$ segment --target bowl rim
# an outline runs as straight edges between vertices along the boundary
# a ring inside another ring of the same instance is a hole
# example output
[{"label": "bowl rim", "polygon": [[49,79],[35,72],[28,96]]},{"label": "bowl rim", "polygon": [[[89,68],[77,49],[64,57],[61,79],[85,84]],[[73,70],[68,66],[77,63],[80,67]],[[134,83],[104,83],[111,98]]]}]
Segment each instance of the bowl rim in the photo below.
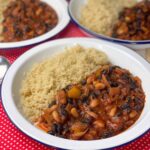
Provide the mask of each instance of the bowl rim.
[{"label": "bowl rim", "polygon": [[[61,22],[57,22],[59,23],[51,30],[39,36],[26,40],[15,42],[0,42],[0,48],[3,49],[8,50],[12,48],[18,48],[22,47],[31,46],[42,42],[52,38],[53,37],[59,33],[64,29],[66,28],[70,21],[70,16],[69,16],[67,8],[68,8],[68,4],[66,0],[62,0],[60,1],[58,0],[54,3],[58,3],[60,6],[63,13],[62,20]],[[46,0],[43,1],[48,5],[51,6],[52,1]],[[58,17],[60,16],[57,13]],[[55,10],[54,7],[53,9]]]},{"label": "bowl rim", "polygon": [[110,42],[114,42],[120,44],[132,44],[136,45],[135,44],[139,45],[146,44],[150,44],[150,40],[140,40],[134,41],[136,40],[125,40],[111,37],[101,34],[99,34],[89,29],[81,24],[80,23],[77,18],[73,15],[72,10],[71,8],[73,4],[72,3],[76,0],[70,0],[68,7],[68,13],[70,17],[72,22],[74,23],[81,29],[90,35],[91,35],[97,38],[105,40]]},{"label": "bowl rim", "polygon": [[[12,97],[10,93],[12,93],[8,89],[11,89],[14,76],[17,70],[19,70],[19,66],[17,69],[16,67],[17,65],[21,66],[22,65],[18,63],[23,63],[27,61],[28,58],[33,56],[40,52],[42,52],[42,50],[47,48],[51,48],[62,43],[68,45],[75,43],[82,42],[94,44],[94,43],[98,45],[97,43],[107,45],[105,44],[112,46],[116,48],[116,51],[120,51],[120,49],[124,50],[123,53],[125,53],[131,56],[132,55],[140,64],[145,67],[150,74],[150,65],[140,56],[131,50],[123,46],[118,45],[116,44],[103,41],[97,39],[87,38],[68,38],[64,39],[60,39],[49,42],[39,45],[35,47],[30,51],[25,52],[24,54],[17,59],[9,69],[5,76],[3,80],[2,87],[2,103],[5,110],[11,121],[23,132],[34,139],[44,144],[56,147],[67,149],[73,149],[73,146],[75,146],[74,148],[81,146],[81,149],[85,149],[83,148],[86,144],[88,148],[93,148],[93,145],[95,149],[103,148],[103,149],[115,147],[129,142],[137,138],[143,134],[150,129],[149,119],[150,117],[150,113],[147,114],[142,120],[138,125],[139,126],[141,130],[139,132],[139,128],[132,128],[132,132],[130,131],[131,134],[133,131],[135,134],[130,136],[126,136],[130,138],[128,139],[122,139],[122,141],[118,141],[116,145],[116,137],[118,136],[115,136],[109,139],[114,139],[112,143],[107,143],[108,139],[101,140],[87,141],[78,141],[68,140],[52,136],[44,133],[32,125],[19,113],[17,108],[13,102],[13,95]],[[102,145],[102,147],[98,147],[101,146],[96,143],[101,143],[101,145],[103,141],[106,145]],[[46,141],[43,137],[47,137],[48,135],[49,140],[50,141]],[[123,135],[125,136],[126,132],[121,133],[122,137]],[[6,88],[8,90],[7,93],[5,92]],[[11,103],[11,109],[9,109],[10,105]],[[143,120],[144,118],[144,127],[143,124]],[[20,119],[15,119],[18,117]],[[14,71],[12,74],[12,70]],[[68,145],[65,144],[68,143]],[[11,74],[11,79],[10,77]],[[49,142],[51,141],[52,143]]]}]

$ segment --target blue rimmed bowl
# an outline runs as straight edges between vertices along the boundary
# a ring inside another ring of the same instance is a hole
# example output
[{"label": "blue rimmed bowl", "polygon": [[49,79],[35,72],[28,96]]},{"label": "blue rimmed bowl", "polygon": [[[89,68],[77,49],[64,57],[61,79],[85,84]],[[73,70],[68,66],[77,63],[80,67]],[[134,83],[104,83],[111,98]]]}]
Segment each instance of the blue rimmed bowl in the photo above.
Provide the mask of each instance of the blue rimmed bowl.
[{"label": "blue rimmed bowl", "polygon": [[[150,40],[141,40],[137,41],[129,40],[124,40],[110,37],[102,34],[98,34],[98,33],[92,31],[81,24],[80,24],[79,20],[81,12],[82,7],[86,4],[88,0],[70,0],[69,6],[68,9],[69,14],[72,20],[86,35],[94,37],[100,39],[111,42],[119,44],[124,45],[132,49],[138,50],[142,50],[145,49],[150,48]],[[142,0],[138,0],[136,1],[140,1]]]}]

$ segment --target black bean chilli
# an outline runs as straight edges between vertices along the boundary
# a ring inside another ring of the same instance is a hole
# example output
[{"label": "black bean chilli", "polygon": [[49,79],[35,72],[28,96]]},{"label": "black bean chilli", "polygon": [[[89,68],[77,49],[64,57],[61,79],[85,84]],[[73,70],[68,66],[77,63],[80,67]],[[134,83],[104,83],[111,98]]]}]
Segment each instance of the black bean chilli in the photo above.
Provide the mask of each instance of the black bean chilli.
[{"label": "black bean chilli", "polygon": [[4,19],[2,23],[3,29],[2,33],[3,37],[3,41],[1,42],[9,42],[20,41],[30,39],[41,35],[49,31],[54,28],[57,24],[58,22],[58,18],[56,12],[47,4],[38,0],[19,0],[15,1],[12,1],[7,8],[3,13],[4,17]]},{"label": "black bean chilli", "polygon": [[35,125],[39,128],[52,135],[68,139],[79,140],[93,140],[106,138],[111,137],[120,133],[124,131],[134,124],[139,117],[143,109],[145,101],[145,96],[143,90],[141,86],[141,80],[137,76],[133,76],[128,70],[115,66],[109,65],[105,65],[90,75],[85,79],[81,81],[81,83],[70,85],[63,89],[59,91],[56,95],[55,99],[44,112],[36,123]]},{"label": "black bean chilli", "polygon": [[119,19],[113,28],[112,37],[128,40],[150,40],[150,2],[149,0],[145,0],[143,1],[138,3],[134,6],[131,8],[124,8],[124,9],[120,14]]}]

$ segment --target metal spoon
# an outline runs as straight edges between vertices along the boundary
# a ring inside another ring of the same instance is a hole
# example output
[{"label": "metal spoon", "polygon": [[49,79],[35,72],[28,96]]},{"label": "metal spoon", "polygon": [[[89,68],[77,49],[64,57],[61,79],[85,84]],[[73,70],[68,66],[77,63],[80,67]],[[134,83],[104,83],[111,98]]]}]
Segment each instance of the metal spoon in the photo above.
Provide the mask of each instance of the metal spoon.
[{"label": "metal spoon", "polygon": [[4,57],[2,56],[0,56],[0,100],[1,98],[1,84],[4,76],[10,65],[9,61]]}]

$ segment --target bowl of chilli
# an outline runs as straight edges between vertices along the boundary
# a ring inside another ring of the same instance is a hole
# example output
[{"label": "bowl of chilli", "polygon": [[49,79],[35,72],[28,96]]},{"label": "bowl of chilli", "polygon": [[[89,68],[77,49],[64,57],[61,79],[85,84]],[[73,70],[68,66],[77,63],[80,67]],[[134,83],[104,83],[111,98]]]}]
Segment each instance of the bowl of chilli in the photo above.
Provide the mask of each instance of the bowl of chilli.
[{"label": "bowl of chilli", "polygon": [[63,30],[68,24],[70,20],[67,10],[67,2],[64,0],[61,1],[57,0],[55,2],[51,0],[37,0],[33,1],[29,0],[28,1],[22,0],[20,1],[9,1],[4,3],[4,7],[0,9],[0,48],[14,48],[32,45],[38,43],[39,43],[53,37]]},{"label": "bowl of chilli", "polygon": [[[117,2],[115,1],[107,1],[103,0],[99,1],[85,0],[79,1],[81,0],[71,0],[69,4],[68,11],[70,16],[72,20],[81,30],[82,31],[89,36],[95,37],[101,39],[119,44],[122,44],[133,49],[142,50],[146,48],[150,48],[150,22],[148,18],[150,10],[150,2],[148,1],[137,0],[129,1],[123,1],[117,0]],[[142,11],[145,10],[147,11]]]},{"label": "bowl of chilli", "polygon": [[150,78],[150,66],[143,58],[131,50],[125,47],[99,40],[90,38],[71,38],[52,41],[37,46],[26,52],[13,63],[8,70],[3,80],[2,87],[2,103],[7,114],[10,119],[14,124],[18,128],[27,135],[40,142],[47,145],[65,149],[104,149],[119,146],[132,141],[139,137],[149,130],[150,126],[149,120],[150,116],[149,107],[150,109],[150,94],[149,90]]}]

